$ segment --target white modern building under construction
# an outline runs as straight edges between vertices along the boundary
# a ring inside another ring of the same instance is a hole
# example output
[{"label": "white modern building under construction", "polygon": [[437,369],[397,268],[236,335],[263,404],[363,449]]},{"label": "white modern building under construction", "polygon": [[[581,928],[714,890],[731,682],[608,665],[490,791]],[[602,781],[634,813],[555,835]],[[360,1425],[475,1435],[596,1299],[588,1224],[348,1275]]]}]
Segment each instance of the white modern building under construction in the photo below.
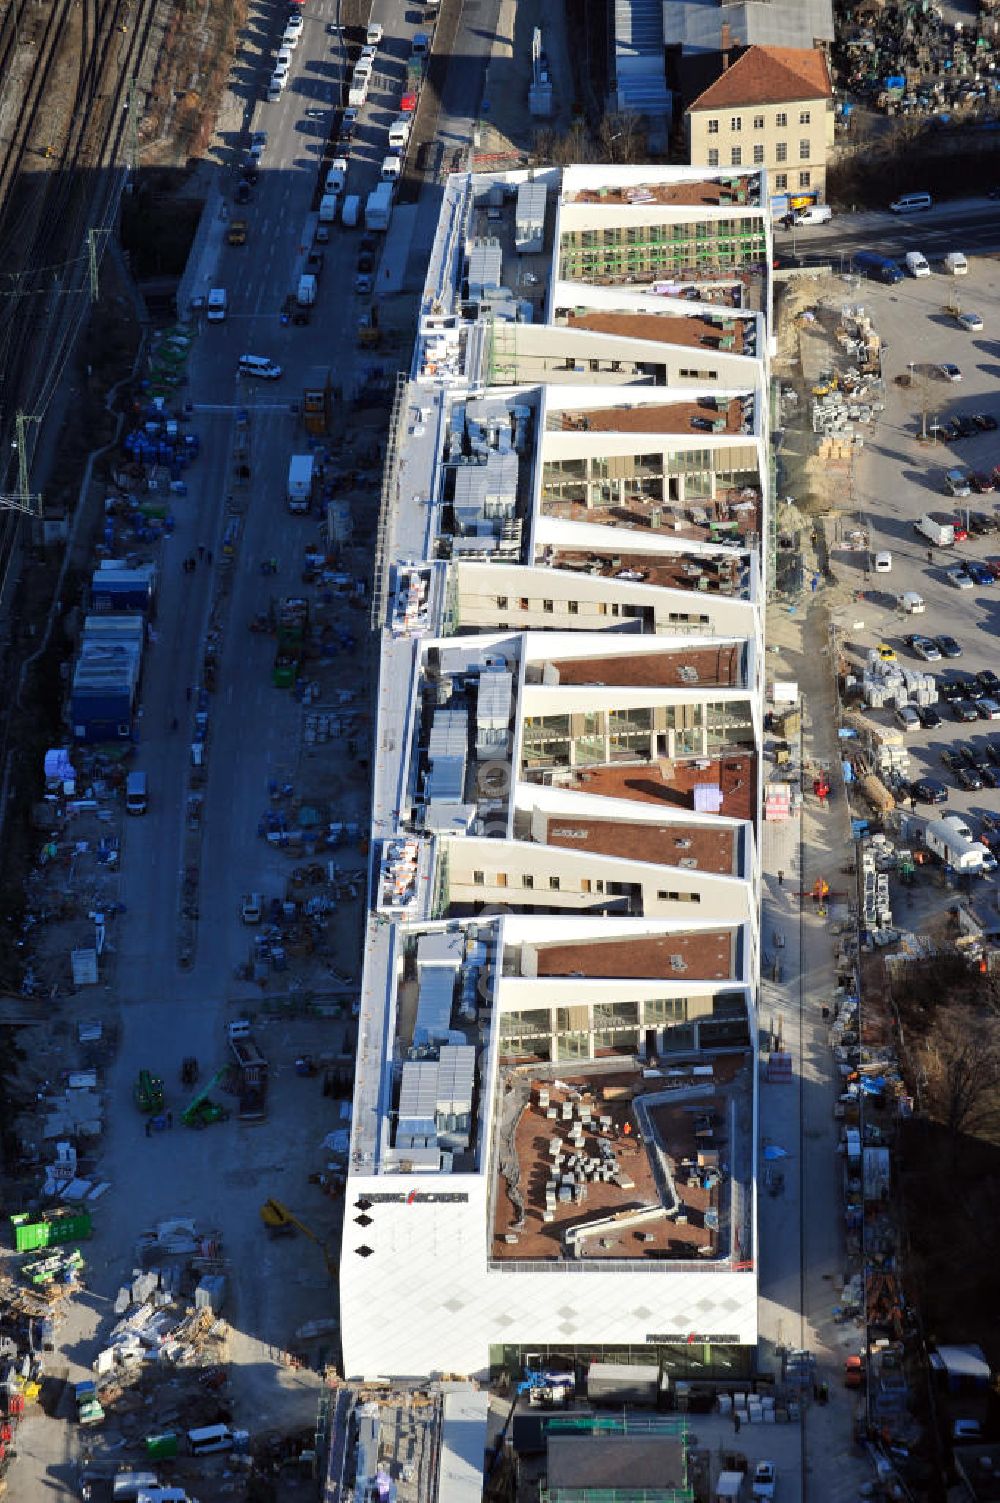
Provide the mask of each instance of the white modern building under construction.
[{"label": "white modern building under construction", "polygon": [[768,526],[769,225],[763,176],[675,168],[583,168],[448,179],[428,276],[411,379],[400,387],[386,471],[375,606],[382,634],[372,827],[372,869],[341,1273],[343,1349],[347,1376],[481,1375],[501,1363],[624,1355],[687,1373],[745,1370],[757,1335],[755,1140],[764,600]]}]

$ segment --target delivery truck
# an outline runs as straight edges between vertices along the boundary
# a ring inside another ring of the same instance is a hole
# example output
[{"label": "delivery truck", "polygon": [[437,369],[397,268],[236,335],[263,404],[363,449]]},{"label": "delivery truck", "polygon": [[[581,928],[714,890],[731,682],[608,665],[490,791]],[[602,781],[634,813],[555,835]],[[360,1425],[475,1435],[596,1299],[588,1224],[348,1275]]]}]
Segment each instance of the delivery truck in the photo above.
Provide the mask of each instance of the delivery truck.
[{"label": "delivery truck", "polygon": [[267,1099],[268,1065],[253,1036],[250,1024],[244,1019],[229,1023],[227,1030],[231,1050],[239,1070],[239,1118],[244,1121],[262,1121],[266,1115]]},{"label": "delivery truck", "polygon": [[917,519],[914,524],[915,531],[934,545],[940,547],[949,547],[955,544],[955,532],[953,522],[937,517],[932,514],[924,514]]},{"label": "delivery truck", "polygon": [[388,229],[392,210],[393,184],[384,181],[379,183],[373,192],[367,196],[365,212],[365,227],[370,231],[384,231]]},{"label": "delivery truck", "polygon": [[289,465],[287,488],[287,509],[294,514],[304,514],[310,511],[314,494],[316,478],[315,457],[311,454],[298,454],[291,457]]},{"label": "delivery truck", "polygon": [[943,818],[928,822],[924,832],[925,846],[944,863],[959,873],[977,873],[984,871],[985,846],[972,838],[967,826]]},{"label": "delivery truck", "polygon": [[296,294],[296,301],[300,307],[309,308],[315,304],[317,291],[317,283],[316,276],[311,273],[302,273],[299,278]]}]

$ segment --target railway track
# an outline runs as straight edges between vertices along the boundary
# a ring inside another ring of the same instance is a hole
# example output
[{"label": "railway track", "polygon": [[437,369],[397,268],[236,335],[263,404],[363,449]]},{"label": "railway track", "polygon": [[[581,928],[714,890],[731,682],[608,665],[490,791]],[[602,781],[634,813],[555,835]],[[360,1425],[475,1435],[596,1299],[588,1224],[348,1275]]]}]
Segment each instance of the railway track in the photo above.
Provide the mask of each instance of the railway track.
[{"label": "railway track", "polygon": [[[12,246],[12,260],[0,262],[20,269],[0,289],[1,447],[6,457],[0,469],[0,490],[9,491],[16,486],[16,455],[12,454],[13,418],[18,408],[43,417],[89,311],[88,231],[99,231],[98,254],[114,228],[128,170],[122,155],[130,122],[125,105],[146,54],[156,0],[80,0],[75,14],[80,33],[72,105],[64,116],[51,169],[38,189],[39,198],[11,216],[20,175],[37,136],[47,86],[67,31],[73,0],[54,0],[18,123],[0,163],[0,245]],[[19,564],[23,514],[0,510],[0,601],[5,601]],[[0,715],[0,769],[7,769],[16,748],[11,745],[12,716]],[[8,16],[0,25],[0,69],[7,65],[17,43],[9,37]],[[29,472],[42,425],[31,425],[27,437]]]},{"label": "railway track", "polygon": [[[44,28],[35,64],[31,72],[26,93],[0,165],[0,207],[7,203],[12,187],[20,172],[36,125],[40,107],[52,75],[53,64],[73,11],[72,0],[53,0]],[[10,77],[17,41],[16,28],[8,46],[0,56],[0,77]]]}]

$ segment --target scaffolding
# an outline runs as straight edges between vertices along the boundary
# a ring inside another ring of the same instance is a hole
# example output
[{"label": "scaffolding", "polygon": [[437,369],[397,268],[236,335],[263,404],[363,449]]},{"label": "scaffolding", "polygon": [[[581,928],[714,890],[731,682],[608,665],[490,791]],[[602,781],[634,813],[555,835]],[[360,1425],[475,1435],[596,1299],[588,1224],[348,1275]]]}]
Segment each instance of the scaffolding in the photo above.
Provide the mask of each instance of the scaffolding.
[{"label": "scaffolding", "polygon": [[397,485],[400,432],[404,420],[408,381],[405,373],[397,372],[393,405],[388,428],[380,504],[375,543],[371,611],[371,628],[376,631],[383,625],[385,612],[386,554],[388,528],[395,506]]}]

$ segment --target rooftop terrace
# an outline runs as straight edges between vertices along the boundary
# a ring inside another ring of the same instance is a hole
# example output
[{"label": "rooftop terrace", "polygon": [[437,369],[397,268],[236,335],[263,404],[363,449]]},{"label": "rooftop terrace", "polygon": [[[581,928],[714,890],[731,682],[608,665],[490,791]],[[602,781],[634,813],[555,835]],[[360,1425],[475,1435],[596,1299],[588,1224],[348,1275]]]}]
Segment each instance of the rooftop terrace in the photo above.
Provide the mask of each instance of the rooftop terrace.
[{"label": "rooftop terrace", "polygon": [[559,685],[612,685],[624,687],[691,687],[695,685],[734,687],[741,682],[741,649],[738,643],[723,643],[717,646],[695,646],[653,653],[601,655],[550,660],[549,667],[557,672]]},{"label": "rooftop terrace", "polygon": [[739,561],[731,556],[703,557],[686,557],[682,555],[651,555],[646,553],[621,551],[611,555],[545,546],[536,547],[536,563],[570,571],[606,578],[629,580],[659,587],[731,595],[738,594],[740,579]]},{"label": "rooftop terrace", "polygon": [[727,399],[722,396],[689,400],[680,399],[656,404],[627,405],[623,402],[606,407],[549,410],[546,419],[546,432],[591,432],[687,435],[692,434],[745,434],[752,431],[752,397],[734,397]]},{"label": "rooftop terrace", "polygon": [[541,768],[523,770],[522,777],[528,782],[550,782],[554,785],[606,797],[637,800],[649,804],[688,809],[696,808],[694,789],[703,786],[719,789],[719,807],[714,811],[737,819],[756,820],[757,757],[753,751],[740,749],[715,757],[595,765],[585,768],[560,768],[555,773]]},{"label": "rooftop terrace", "polygon": [[549,845],[675,867],[679,866],[722,875],[734,875],[736,871],[737,831],[731,826],[712,827],[603,820],[583,820],[574,816],[549,817],[546,824],[545,841]]},{"label": "rooftop terrace", "polygon": [[731,1253],[730,1181],[723,1166],[729,1161],[733,1094],[747,1091],[747,1060],[743,1053],[707,1058],[700,1053],[693,1062],[651,1078],[636,1069],[596,1073],[559,1074],[558,1078],[514,1079],[505,1098],[504,1139],[513,1145],[513,1160],[502,1153],[495,1205],[492,1256],[499,1260],[695,1260],[709,1263]]},{"label": "rooftop terrace", "polygon": [[583,500],[543,495],[541,505],[542,515],[580,522],[586,522],[628,530],[659,530],[669,532],[675,540],[686,539],[703,543],[758,539],[761,531],[762,506],[760,493],[754,486],[721,489],[714,498],[705,497],[685,505],[664,502],[659,495],[626,494],[606,504],[589,504]]},{"label": "rooftop terrace", "polygon": [[716,178],[684,182],[633,184],[622,187],[605,187],[575,190],[563,188],[563,204],[573,204],[692,207],[722,207],[748,203],[755,191],[759,199],[760,177],[740,176],[732,179]]},{"label": "rooftop terrace", "polygon": [[537,955],[537,975],[549,977],[575,977],[621,979],[658,979],[682,975],[693,980],[736,980],[737,930],[729,928],[618,938],[581,939],[570,944],[559,942],[533,944],[531,948]]},{"label": "rooftop terrace", "polygon": [[746,354],[747,330],[753,325],[743,318],[733,318],[720,321],[703,314],[686,314],[680,309],[665,306],[661,312],[610,312],[595,310],[580,311],[556,316],[556,324],[624,338],[637,339],[691,348],[722,350],[738,355]]}]

